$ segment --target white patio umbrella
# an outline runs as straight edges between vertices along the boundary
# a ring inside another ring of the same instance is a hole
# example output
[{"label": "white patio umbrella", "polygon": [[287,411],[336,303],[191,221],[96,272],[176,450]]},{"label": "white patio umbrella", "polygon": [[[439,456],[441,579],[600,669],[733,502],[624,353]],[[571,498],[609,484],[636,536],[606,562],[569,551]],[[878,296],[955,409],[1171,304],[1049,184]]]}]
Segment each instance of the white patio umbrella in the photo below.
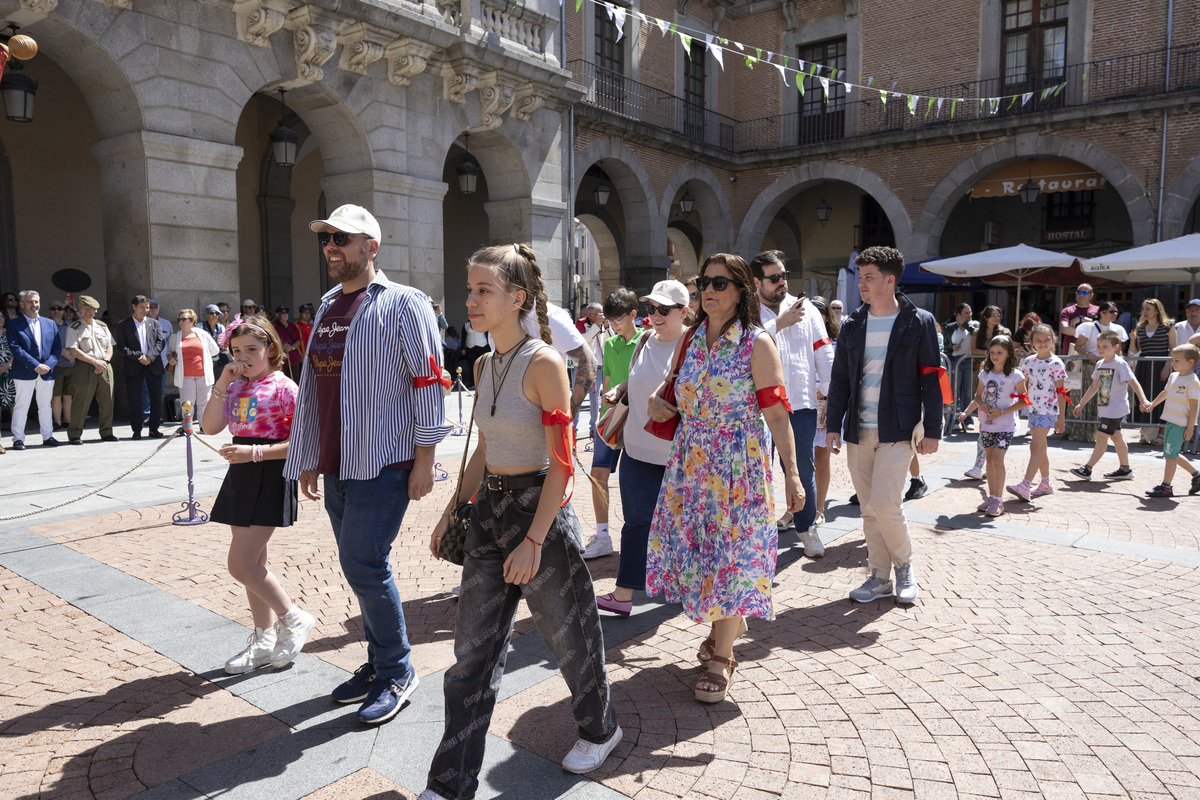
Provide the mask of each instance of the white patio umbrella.
[{"label": "white patio umbrella", "polygon": [[1153,283],[1179,283],[1190,280],[1189,297],[1196,297],[1196,277],[1200,269],[1200,233],[1194,233],[1180,237],[1086,260],[1080,263],[1085,272],[1128,282]]},{"label": "white patio umbrella", "polygon": [[1070,267],[1077,259],[1067,254],[1031,247],[1024,244],[1014,246],[983,251],[972,254],[926,262],[921,265],[922,270],[952,278],[985,278],[998,275],[1006,275],[1016,279],[1016,306],[1014,320],[1019,321],[1022,285],[1027,278],[1047,269]]}]

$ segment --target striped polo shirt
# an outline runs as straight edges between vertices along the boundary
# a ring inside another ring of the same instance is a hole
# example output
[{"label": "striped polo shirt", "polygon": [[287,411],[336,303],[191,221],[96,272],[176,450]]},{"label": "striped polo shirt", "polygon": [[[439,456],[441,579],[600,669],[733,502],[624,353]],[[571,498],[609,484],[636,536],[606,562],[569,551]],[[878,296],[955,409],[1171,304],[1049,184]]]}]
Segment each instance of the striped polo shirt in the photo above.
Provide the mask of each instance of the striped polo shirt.
[{"label": "striped polo shirt", "polygon": [[891,332],[899,312],[886,316],[878,316],[868,313],[867,320],[861,389],[859,423],[861,428],[874,429],[878,427],[878,409],[882,380]]}]

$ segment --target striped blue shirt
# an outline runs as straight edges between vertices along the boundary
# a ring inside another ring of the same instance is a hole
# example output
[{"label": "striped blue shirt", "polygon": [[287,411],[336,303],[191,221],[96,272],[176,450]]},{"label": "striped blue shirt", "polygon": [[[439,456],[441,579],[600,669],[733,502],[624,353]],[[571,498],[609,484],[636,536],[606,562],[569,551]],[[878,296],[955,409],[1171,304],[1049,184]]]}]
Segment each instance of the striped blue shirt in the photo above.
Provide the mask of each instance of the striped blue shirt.
[{"label": "striped blue shirt", "polygon": [[[378,271],[348,332],[341,378],[341,455],[339,477],[344,480],[369,480],[377,477],[385,466],[413,459],[416,446],[436,446],[452,429],[445,421],[444,390],[438,383],[417,390],[413,378],[431,374],[430,356],[434,357],[441,374],[442,346],[432,307],[423,294],[407,286],[390,282],[383,273]],[[295,480],[302,471],[316,470],[319,454],[319,426],[316,383],[310,358],[304,361],[284,475]],[[340,285],[323,296],[313,324],[317,327],[329,306],[342,292]]]},{"label": "striped blue shirt", "polygon": [[878,410],[883,374],[892,327],[898,316],[898,312],[887,316],[877,316],[868,313],[865,339],[859,420],[860,428],[878,428]]}]

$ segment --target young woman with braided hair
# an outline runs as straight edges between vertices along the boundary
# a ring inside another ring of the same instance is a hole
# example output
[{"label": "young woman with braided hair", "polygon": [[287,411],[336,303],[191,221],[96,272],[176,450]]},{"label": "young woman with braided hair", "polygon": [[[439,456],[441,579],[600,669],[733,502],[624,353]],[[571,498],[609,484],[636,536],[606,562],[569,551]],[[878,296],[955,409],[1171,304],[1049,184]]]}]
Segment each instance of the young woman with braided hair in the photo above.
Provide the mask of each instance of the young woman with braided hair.
[{"label": "young woman with braided hair", "polygon": [[[497,350],[475,364],[477,446],[466,467],[459,496],[452,498],[429,544],[435,557],[453,507],[473,497],[455,630],[456,663],[444,675],[445,729],[420,800],[471,800],[477,791],[490,717],[494,707],[518,602],[524,597],[572,695],[572,706],[580,738],[561,764],[567,771],[583,774],[598,767],[622,738],[611,702],[604,660],[604,649],[591,576],[582,557],[582,543],[572,537],[574,511],[564,497],[573,472],[571,464],[570,395],[564,361],[551,346],[546,296],[536,257],[527,245],[485,247],[474,254],[468,265],[466,312],[475,331],[491,333]],[[521,318],[536,302],[540,340],[522,329]]]}]

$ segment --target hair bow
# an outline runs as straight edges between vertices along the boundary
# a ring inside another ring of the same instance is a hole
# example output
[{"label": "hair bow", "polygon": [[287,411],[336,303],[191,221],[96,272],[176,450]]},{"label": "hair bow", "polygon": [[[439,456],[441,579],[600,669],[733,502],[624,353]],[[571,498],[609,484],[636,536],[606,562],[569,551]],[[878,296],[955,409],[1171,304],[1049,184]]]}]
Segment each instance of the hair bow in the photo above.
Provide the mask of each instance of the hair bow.
[{"label": "hair bow", "polygon": [[217,342],[221,349],[226,349],[231,338],[234,329],[245,323],[238,312],[228,324],[223,332],[218,335]]},{"label": "hair bow", "polygon": [[414,377],[413,382],[415,388],[423,388],[435,385],[440,383],[448,391],[453,385],[451,380],[443,374],[443,370],[437,363],[435,356],[430,355],[429,360],[431,372],[429,376],[420,376]]}]

